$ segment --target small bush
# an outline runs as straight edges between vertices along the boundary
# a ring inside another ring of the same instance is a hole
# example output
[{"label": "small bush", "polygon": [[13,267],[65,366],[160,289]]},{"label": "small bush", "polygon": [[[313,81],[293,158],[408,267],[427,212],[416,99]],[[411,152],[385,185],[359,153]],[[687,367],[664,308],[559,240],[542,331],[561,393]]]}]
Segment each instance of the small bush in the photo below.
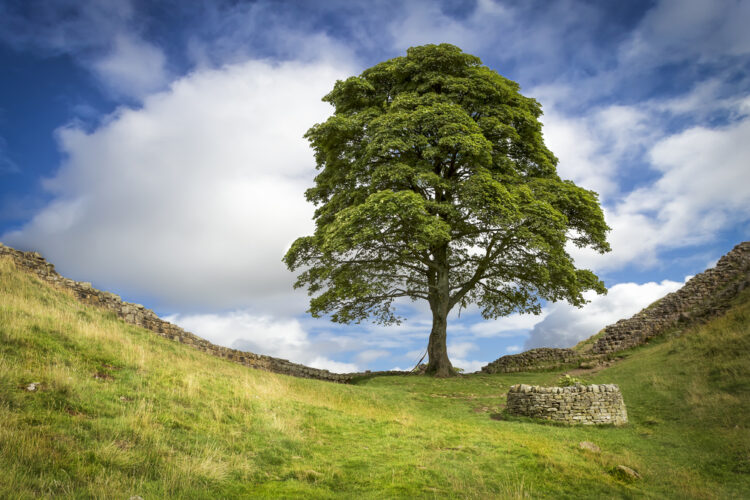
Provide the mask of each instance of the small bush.
[{"label": "small bush", "polygon": [[572,386],[576,384],[583,384],[584,382],[580,379],[576,377],[572,377],[566,373],[558,379],[558,386],[565,387]]}]

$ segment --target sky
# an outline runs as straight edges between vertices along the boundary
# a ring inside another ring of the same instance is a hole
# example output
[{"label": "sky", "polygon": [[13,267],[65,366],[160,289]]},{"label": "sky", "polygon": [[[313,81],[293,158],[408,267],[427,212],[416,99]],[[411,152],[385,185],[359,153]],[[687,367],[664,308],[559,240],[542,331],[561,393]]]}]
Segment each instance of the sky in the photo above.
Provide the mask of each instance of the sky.
[{"label": "sky", "polygon": [[339,372],[411,368],[424,353],[432,321],[426,303],[399,303],[399,311],[407,320],[399,325],[339,325],[306,313],[309,298],[304,290],[293,290],[294,276],[280,260],[295,238],[313,233],[313,207],[303,198],[316,173],[313,154],[302,134],[333,112],[321,99],[336,82],[424,43],[451,43],[481,58],[485,65],[520,84],[522,93],[542,103],[545,143],[559,157],[558,175],[599,193],[609,226],[612,251],[604,255],[571,247],[577,266],[594,270],[610,289],[606,296],[589,295],[590,302],[580,310],[564,303],[546,304],[540,315],[517,315],[487,321],[472,306],[449,317],[448,348],[452,363],[470,373],[500,356],[536,347],[568,347],[676,289],[750,234],[750,0],[573,1],[272,1],[0,0],[0,242],[19,249],[39,251],[65,276],[112,291],[213,342]]}]

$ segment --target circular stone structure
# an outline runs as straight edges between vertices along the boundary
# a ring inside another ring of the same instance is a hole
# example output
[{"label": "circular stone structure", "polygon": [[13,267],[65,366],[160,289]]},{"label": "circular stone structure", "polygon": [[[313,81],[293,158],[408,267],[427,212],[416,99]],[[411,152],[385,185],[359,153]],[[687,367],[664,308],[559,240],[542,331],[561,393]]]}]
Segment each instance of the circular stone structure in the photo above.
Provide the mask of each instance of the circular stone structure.
[{"label": "circular stone structure", "polygon": [[510,414],[579,425],[597,425],[608,424],[621,425],[627,423],[627,413],[619,386],[612,384],[588,385],[577,384],[569,387],[544,387],[519,384],[510,387],[507,397],[507,412]]}]

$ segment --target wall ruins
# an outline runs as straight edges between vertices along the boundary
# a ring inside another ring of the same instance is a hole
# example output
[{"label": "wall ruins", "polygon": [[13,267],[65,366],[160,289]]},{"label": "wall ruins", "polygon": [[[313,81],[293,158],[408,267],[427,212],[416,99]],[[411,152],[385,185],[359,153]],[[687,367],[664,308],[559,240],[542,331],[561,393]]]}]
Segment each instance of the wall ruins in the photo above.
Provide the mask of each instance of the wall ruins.
[{"label": "wall ruins", "polygon": [[560,367],[564,365],[580,361],[580,354],[570,349],[546,348],[537,348],[517,354],[503,356],[483,367],[481,371],[485,373],[502,373],[552,369]]},{"label": "wall ruins", "polygon": [[591,425],[613,424],[620,425],[627,423],[627,413],[619,387],[613,384],[587,385],[578,384],[568,387],[544,387],[519,384],[511,387],[507,395],[507,410],[509,414],[548,420],[570,424]]},{"label": "wall ruins", "polygon": [[738,295],[740,291],[750,286],[750,242],[744,242],[737,245],[717,262],[716,266],[693,277],[681,289],[667,295],[655,303],[628,319],[622,320],[605,328],[603,336],[596,341],[591,351],[596,354],[612,353],[640,345],[652,338],[680,324],[688,324],[719,315],[729,309],[731,300]]},{"label": "wall ruins", "polygon": [[0,243],[0,257],[10,257],[18,268],[27,271],[56,287],[72,291],[81,302],[99,307],[111,311],[126,322],[149,330],[171,340],[189,345],[204,352],[256,369],[303,378],[309,378],[342,383],[348,383],[356,378],[365,376],[405,374],[409,372],[372,372],[339,374],[298,364],[282,359],[233,349],[216,345],[158,317],[154,312],[141,305],[125,302],[118,296],[112,293],[98,290],[92,287],[91,283],[75,281],[62,276],[55,271],[54,265],[50,264],[38,252],[22,252],[6,246]]},{"label": "wall ruins", "polygon": [[743,290],[750,287],[750,242],[741,242],[719,260],[715,266],[691,278],[681,289],[669,294],[630,318],[621,320],[604,328],[602,335],[587,349],[578,350],[554,348],[541,348],[501,357],[481,369],[486,373],[497,373],[551,369],[568,364],[601,359],[613,353],[644,344],[650,339],[678,326],[693,324],[724,313],[731,305],[731,301]]}]

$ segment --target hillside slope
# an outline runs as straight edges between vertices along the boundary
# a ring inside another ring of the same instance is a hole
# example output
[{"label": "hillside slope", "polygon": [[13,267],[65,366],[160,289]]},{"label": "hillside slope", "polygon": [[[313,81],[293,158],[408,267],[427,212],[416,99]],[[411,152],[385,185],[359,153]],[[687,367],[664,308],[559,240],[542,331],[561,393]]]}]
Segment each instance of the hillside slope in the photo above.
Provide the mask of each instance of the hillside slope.
[{"label": "hillside slope", "polygon": [[[590,377],[591,382],[620,384],[632,423],[624,427],[580,428],[546,425],[502,415],[507,389],[512,383],[554,384],[561,372],[481,374],[446,380],[409,376],[373,378],[352,386],[291,377],[250,369],[168,340],[118,319],[114,314],[80,303],[75,297],[17,269],[9,259],[0,259],[0,466],[0,498],[77,497],[118,498],[211,498],[240,496],[342,498],[444,498],[633,498],[740,498],[750,496],[750,299],[745,290],[726,314],[698,328],[666,334],[648,345],[620,353],[621,362]],[[619,463],[634,468],[643,478],[629,483],[610,472]],[[603,450],[598,455],[578,448],[580,441],[593,441]]]},{"label": "hillside slope", "polygon": [[551,369],[568,365],[589,365],[606,364],[616,353],[642,345],[659,336],[676,328],[686,328],[723,314],[734,303],[734,299],[746,289],[750,288],[750,240],[738,244],[712,267],[692,277],[679,289],[659,299],[631,317],[617,321],[572,348],[539,348],[503,356],[482,367],[481,371],[485,373],[501,373]]},{"label": "hillside slope", "polygon": [[[247,366],[262,370],[304,378],[311,378],[333,382],[348,383],[368,374],[365,373],[332,373],[327,370],[314,368],[271,356],[238,350],[214,344],[178,326],[160,318],[152,311],[141,305],[123,301],[118,295],[94,288],[91,283],[76,281],[65,277],[56,272],[54,265],[48,262],[38,252],[25,252],[17,250],[0,243],[0,258],[10,259],[18,269],[25,271],[58,289],[72,293],[81,302],[95,306],[110,312],[127,323],[145,328],[165,338],[188,345],[207,353]],[[404,374],[401,372],[377,372],[381,374]]]}]

